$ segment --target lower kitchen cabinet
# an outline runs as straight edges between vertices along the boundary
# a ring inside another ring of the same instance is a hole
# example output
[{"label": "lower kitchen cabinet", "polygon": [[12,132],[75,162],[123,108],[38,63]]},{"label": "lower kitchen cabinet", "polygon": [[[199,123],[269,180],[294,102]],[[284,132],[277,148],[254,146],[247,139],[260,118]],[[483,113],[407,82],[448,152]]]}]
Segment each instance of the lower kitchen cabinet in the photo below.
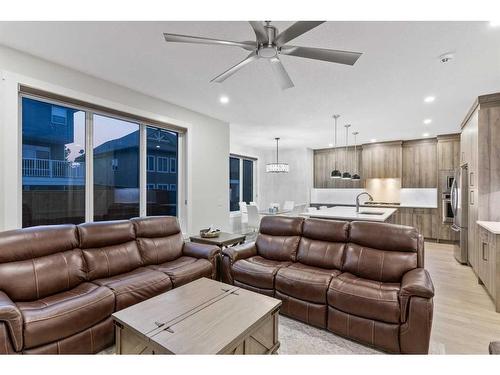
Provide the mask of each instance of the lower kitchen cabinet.
[{"label": "lower kitchen cabinet", "polygon": [[478,225],[478,240],[476,249],[478,253],[477,264],[473,267],[478,277],[495,303],[496,311],[500,313],[500,274],[497,276],[497,269],[500,269],[499,265],[496,263],[500,263],[500,234],[496,234],[483,227]]},{"label": "lower kitchen cabinet", "polygon": [[438,219],[438,213],[436,208],[417,208],[401,207],[393,216],[393,223],[417,228],[420,233],[427,239],[433,239],[437,238]]}]

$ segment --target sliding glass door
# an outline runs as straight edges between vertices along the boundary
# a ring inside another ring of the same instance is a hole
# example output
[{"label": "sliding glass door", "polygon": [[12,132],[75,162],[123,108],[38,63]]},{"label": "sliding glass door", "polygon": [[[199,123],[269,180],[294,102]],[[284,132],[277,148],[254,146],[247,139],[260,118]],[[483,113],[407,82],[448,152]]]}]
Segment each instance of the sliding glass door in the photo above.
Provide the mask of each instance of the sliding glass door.
[{"label": "sliding glass door", "polygon": [[94,221],[127,219],[133,217],[139,216],[139,145],[140,139],[139,124],[110,117],[93,114],[93,173],[94,195]]},{"label": "sliding glass door", "polygon": [[23,95],[20,102],[22,107],[22,226],[72,223],[77,224],[87,220],[94,221],[126,219],[142,215],[178,215],[178,205],[179,136],[176,132],[131,119],[114,116],[87,108],[79,108],[54,101]]},{"label": "sliding glass door", "polygon": [[23,97],[22,102],[22,227],[40,225],[70,223],[77,224],[85,221],[85,112],[72,108],[43,102]]}]

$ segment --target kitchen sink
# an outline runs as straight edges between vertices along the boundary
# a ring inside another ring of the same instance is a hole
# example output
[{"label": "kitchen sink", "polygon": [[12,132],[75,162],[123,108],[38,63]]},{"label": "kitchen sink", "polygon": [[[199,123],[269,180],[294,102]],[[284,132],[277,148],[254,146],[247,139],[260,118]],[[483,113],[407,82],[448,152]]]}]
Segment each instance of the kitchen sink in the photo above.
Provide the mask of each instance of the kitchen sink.
[{"label": "kitchen sink", "polygon": [[370,215],[382,215],[385,213],[383,212],[364,211],[361,211],[357,214]]}]

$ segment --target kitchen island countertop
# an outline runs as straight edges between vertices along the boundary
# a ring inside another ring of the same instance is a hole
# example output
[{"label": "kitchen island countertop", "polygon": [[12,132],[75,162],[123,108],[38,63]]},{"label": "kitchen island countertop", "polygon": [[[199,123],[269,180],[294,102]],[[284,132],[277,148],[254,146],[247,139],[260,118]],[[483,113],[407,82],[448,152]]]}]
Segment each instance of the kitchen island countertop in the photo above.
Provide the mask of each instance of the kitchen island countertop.
[{"label": "kitchen island countertop", "polygon": [[302,213],[301,216],[313,218],[333,219],[353,221],[365,221],[384,222],[398,210],[394,208],[380,207],[360,207],[359,212],[356,212],[356,207],[344,206],[336,206],[319,210],[312,212]]}]

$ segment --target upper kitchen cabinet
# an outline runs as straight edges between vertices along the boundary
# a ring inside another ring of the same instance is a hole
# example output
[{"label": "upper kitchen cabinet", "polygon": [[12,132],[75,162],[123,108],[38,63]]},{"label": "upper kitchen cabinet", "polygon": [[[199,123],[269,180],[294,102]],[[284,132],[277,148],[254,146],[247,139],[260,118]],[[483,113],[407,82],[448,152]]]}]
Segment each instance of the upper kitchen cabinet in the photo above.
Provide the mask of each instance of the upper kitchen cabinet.
[{"label": "upper kitchen cabinet", "polygon": [[360,173],[362,162],[361,158],[362,158],[361,148],[357,147],[355,154],[353,146],[347,148],[347,159],[345,148],[333,148],[314,150],[314,188],[357,188],[365,186],[362,174],[361,176],[361,180],[352,180],[334,179],[330,178],[332,170],[336,168],[342,172],[346,170],[352,174],[356,173]]},{"label": "upper kitchen cabinet", "polygon": [[433,139],[429,139],[406,141],[402,143],[402,188],[437,188],[437,141],[434,137]]},{"label": "upper kitchen cabinet", "polygon": [[369,144],[364,144],[362,150],[362,174],[363,178],[402,178],[402,141],[396,141],[394,142],[388,142]]},{"label": "upper kitchen cabinet", "polygon": [[437,168],[439,171],[444,170],[455,170],[460,164],[460,134],[451,134],[449,135],[441,135],[437,137]]}]

